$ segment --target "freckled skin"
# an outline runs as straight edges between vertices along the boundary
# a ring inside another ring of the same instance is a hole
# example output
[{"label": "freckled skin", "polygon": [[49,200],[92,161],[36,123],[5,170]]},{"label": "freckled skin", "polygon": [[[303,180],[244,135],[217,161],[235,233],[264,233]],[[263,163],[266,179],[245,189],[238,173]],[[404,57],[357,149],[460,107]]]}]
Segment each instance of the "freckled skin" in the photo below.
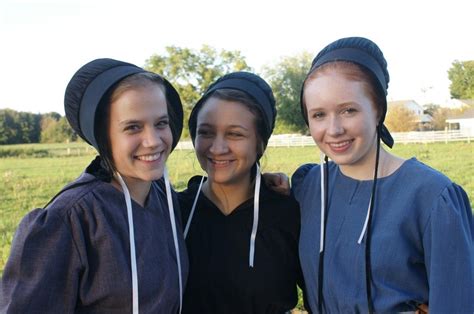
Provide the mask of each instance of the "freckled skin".
[{"label": "freckled skin", "polygon": [[343,172],[350,172],[350,168],[357,168],[372,172],[375,159],[377,115],[374,104],[366,91],[362,82],[349,79],[342,73],[335,69],[330,69],[309,80],[305,85],[304,96],[308,114],[309,126],[311,135],[318,146],[326,155],[340,166]]}]

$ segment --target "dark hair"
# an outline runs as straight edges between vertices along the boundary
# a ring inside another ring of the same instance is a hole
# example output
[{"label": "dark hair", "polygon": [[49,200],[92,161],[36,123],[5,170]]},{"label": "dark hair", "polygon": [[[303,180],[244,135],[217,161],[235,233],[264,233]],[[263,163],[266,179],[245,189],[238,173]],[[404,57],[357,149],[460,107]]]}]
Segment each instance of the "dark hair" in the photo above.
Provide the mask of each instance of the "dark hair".
[{"label": "dark hair", "polygon": [[209,99],[214,98],[227,101],[234,101],[242,104],[254,115],[255,119],[256,134],[257,140],[257,162],[261,158],[266,148],[270,136],[268,128],[266,128],[262,113],[259,106],[254,99],[244,92],[239,90],[223,88],[224,89],[218,89],[209,94],[204,101],[195,111],[190,117],[189,122],[189,131],[194,144],[197,130],[197,119],[200,111]]},{"label": "dark hair", "polygon": [[[110,121],[111,103],[122,95],[126,91],[140,87],[146,86],[152,84],[157,84],[165,95],[165,85],[163,78],[157,74],[150,72],[142,72],[128,76],[111,87],[101,100],[96,113],[94,124],[94,128],[96,131],[96,137],[99,153],[102,158],[102,166],[112,175],[116,170],[112,155],[111,143],[109,133]],[[172,122],[180,118],[176,113],[173,106],[171,106],[169,101],[167,98],[167,107],[170,123],[170,127],[173,138],[173,140],[179,136],[176,124]]]}]

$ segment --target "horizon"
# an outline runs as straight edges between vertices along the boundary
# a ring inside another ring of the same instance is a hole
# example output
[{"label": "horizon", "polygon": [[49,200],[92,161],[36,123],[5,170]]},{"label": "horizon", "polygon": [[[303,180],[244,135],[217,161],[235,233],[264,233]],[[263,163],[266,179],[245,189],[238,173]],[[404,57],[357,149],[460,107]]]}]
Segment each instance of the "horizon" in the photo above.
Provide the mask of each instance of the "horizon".
[{"label": "horizon", "polygon": [[314,55],[327,44],[341,37],[364,36],[377,43],[386,57],[391,78],[388,91],[388,101],[413,100],[422,106],[430,103],[445,105],[450,103],[448,71],[454,61],[474,60],[474,41],[470,40],[472,1],[463,0],[446,3],[432,3],[426,0],[411,2],[407,0],[384,2],[384,8],[375,0],[321,2],[297,0],[288,4],[284,1],[256,1],[244,0],[237,6],[226,8],[224,1],[202,0],[198,2],[179,0],[172,3],[157,3],[145,0],[139,0],[131,4],[125,1],[63,0],[5,0],[0,3],[0,34],[4,47],[0,52],[0,87],[0,109],[8,108],[18,111],[41,113],[56,112],[64,116],[63,95],[68,81],[78,68],[90,60],[101,57],[110,57],[143,66],[147,58],[154,54],[164,55],[164,47],[173,45],[184,48],[198,49],[205,43],[218,50],[239,50],[256,73],[261,73],[263,67],[276,64],[281,57],[295,55],[306,51]]}]

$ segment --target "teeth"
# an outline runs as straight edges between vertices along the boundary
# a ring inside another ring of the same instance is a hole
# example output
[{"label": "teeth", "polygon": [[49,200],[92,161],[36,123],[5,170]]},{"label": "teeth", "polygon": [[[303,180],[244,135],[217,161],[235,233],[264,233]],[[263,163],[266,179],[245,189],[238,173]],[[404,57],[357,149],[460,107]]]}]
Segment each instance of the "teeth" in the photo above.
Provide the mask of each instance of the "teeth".
[{"label": "teeth", "polygon": [[211,159],[212,163],[220,165],[223,165],[228,163],[230,162],[225,160],[225,161],[216,160],[212,160]]},{"label": "teeth", "polygon": [[343,141],[345,142],[335,143],[331,143],[330,146],[337,148],[339,148],[347,145],[351,142],[349,141]]},{"label": "teeth", "polygon": [[148,155],[137,156],[136,158],[143,161],[153,161],[158,160],[161,154],[159,152],[158,154]]}]

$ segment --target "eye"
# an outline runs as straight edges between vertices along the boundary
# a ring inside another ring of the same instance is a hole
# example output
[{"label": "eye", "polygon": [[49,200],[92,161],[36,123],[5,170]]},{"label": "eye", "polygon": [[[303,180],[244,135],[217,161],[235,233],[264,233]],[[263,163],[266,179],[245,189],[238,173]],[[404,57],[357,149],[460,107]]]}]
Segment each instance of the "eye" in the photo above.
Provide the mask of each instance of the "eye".
[{"label": "eye", "polygon": [[159,129],[163,129],[169,126],[169,120],[167,119],[163,120],[161,120],[156,123],[155,122],[155,127]]},{"label": "eye", "polygon": [[197,135],[201,137],[207,138],[212,136],[212,134],[211,130],[206,129],[202,128],[199,128],[197,131]]},{"label": "eye", "polygon": [[135,132],[140,130],[141,129],[140,125],[136,124],[129,124],[124,127],[124,131],[128,132],[132,133],[130,132]]},{"label": "eye", "polygon": [[357,112],[358,111],[354,108],[350,107],[349,108],[345,108],[342,112],[342,114],[349,115],[351,115]]},{"label": "eye", "polygon": [[314,119],[319,119],[317,120],[324,118],[325,114],[326,113],[319,111],[315,111],[317,112],[313,112],[311,117]]},{"label": "eye", "polygon": [[227,133],[228,137],[233,138],[240,138],[244,137],[244,134],[240,133],[241,132],[231,131],[233,132],[229,132]]}]

